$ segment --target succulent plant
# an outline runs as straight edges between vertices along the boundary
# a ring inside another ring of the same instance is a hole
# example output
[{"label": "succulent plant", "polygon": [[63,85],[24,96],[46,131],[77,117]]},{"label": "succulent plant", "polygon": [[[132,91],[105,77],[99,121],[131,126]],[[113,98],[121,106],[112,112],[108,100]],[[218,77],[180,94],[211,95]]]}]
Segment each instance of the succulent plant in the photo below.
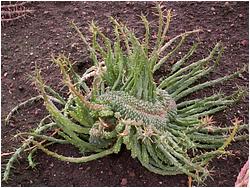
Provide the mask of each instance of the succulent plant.
[{"label": "succulent plant", "polygon": [[[44,118],[36,130],[31,132],[17,134],[29,136],[25,143],[18,149],[8,162],[3,180],[7,180],[11,166],[21,152],[32,143],[33,147],[28,157],[30,165],[34,166],[32,155],[38,148],[49,155],[64,161],[79,163],[85,162],[119,152],[123,143],[131,152],[131,156],[137,159],[148,170],[161,175],[168,175],[185,174],[202,183],[209,174],[208,163],[214,158],[231,152],[225,150],[232,140],[243,140],[249,138],[245,133],[239,135],[238,131],[248,129],[248,125],[242,123],[236,118],[232,122],[233,126],[227,126],[223,128],[215,126],[212,115],[223,110],[237,101],[244,95],[244,90],[240,89],[229,96],[219,92],[207,97],[189,100],[186,96],[203,89],[239,76],[244,70],[244,68],[230,75],[200,83],[196,81],[212,72],[218,66],[223,50],[222,43],[217,43],[207,57],[192,63],[188,63],[197,47],[197,43],[193,44],[188,53],[174,64],[169,75],[160,79],[158,84],[154,79],[154,74],[161,66],[169,60],[191,34],[201,32],[199,29],[183,33],[165,42],[171,18],[171,11],[167,12],[166,21],[160,6],[156,5],[159,12],[159,24],[156,42],[153,49],[150,48],[150,25],[145,16],[141,16],[146,32],[143,40],[139,40],[132,31],[111,17],[114,28],[115,40],[111,40],[102,33],[100,29],[92,22],[90,27],[92,32],[92,44],[88,43],[78,27],[72,21],[71,26],[76,29],[84,43],[88,48],[94,65],[86,70],[84,74],[80,75],[75,72],[69,59],[63,55],[53,58],[53,62],[59,66],[63,77],[64,84],[68,87],[70,92],[66,99],[62,97],[50,87],[45,85],[40,75],[40,71],[36,69],[36,83],[41,95],[23,103],[13,110],[7,118],[7,122],[18,108],[37,99],[42,99],[50,115]],[[49,150],[47,146],[56,143],[64,144],[69,143],[77,147],[84,156],[76,158],[64,156]],[[47,134],[51,129],[55,130],[57,137]],[[91,77],[91,83],[87,82]],[[50,123],[44,123],[47,119]],[[41,144],[40,140],[44,140]]]}]

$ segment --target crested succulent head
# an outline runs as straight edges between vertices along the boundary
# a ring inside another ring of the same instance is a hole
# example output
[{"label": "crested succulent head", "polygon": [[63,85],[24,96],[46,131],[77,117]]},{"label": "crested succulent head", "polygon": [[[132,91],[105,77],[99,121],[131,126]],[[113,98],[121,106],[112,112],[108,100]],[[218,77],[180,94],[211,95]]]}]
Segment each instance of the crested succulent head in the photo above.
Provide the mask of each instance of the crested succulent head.
[{"label": "crested succulent head", "polygon": [[[237,130],[245,129],[247,125],[242,124],[236,119],[231,126],[224,128],[216,127],[212,118],[213,114],[222,110],[239,100],[244,92],[240,90],[229,96],[220,93],[216,93],[210,96],[189,100],[186,96],[210,86],[223,82],[238,76],[244,70],[240,70],[230,75],[200,83],[199,79],[214,71],[218,64],[223,51],[222,43],[217,43],[207,57],[194,62],[192,60],[192,56],[198,46],[195,42],[187,53],[172,65],[171,71],[158,81],[154,80],[155,73],[163,64],[167,64],[184,43],[186,38],[193,34],[202,31],[198,29],[185,32],[165,42],[171,18],[171,11],[164,17],[160,5],[156,5],[159,12],[159,24],[157,36],[152,49],[150,45],[151,37],[150,25],[145,16],[141,16],[145,29],[145,35],[143,40],[139,40],[133,32],[115,19],[111,18],[114,30],[115,39],[111,40],[102,33],[101,29],[92,22],[90,26],[92,34],[92,43],[88,43],[85,37],[75,23],[71,23],[72,27],[76,29],[84,43],[88,47],[90,55],[93,60],[93,66],[87,69],[83,75],[79,75],[72,69],[72,65],[67,57],[61,55],[52,60],[61,68],[65,85],[69,87],[70,95],[64,100],[59,94],[44,84],[38,70],[36,77],[36,82],[51,118],[50,128],[59,129],[58,134],[60,139],[46,135],[47,124],[43,124],[33,133],[25,133],[34,136],[28,141],[33,143],[35,148],[43,150],[47,154],[62,160],[73,162],[87,162],[110,154],[119,152],[123,143],[130,152],[133,158],[137,158],[144,167],[153,172],[162,175],[186,174],[198,182],[203,182],[209,174],[207,167],[208,162],[212,159],[223,154],[227,154],[226,148],[232,140],[246,139],[247,135],[238,135]],[[77,158],[63,156],[48,150],[45,145],[39,144],[36,139],[42,137],[50,143],[64,142],[72,144],[85,154],[85,156]],[[59,110],[54,103],[60,103],[63,107]],[[93,77],[91,84],[86,81]],[[32,156],[28,159],[32,162]]]}]

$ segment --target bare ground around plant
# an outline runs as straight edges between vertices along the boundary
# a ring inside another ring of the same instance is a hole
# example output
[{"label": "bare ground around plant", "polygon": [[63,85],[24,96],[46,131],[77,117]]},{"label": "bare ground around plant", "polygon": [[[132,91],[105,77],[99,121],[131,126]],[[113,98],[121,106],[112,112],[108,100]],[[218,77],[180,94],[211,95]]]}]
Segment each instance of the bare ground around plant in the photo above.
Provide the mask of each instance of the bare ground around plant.
[{"label": "bare ground around plant", "polygon": [[[11,152],[20,145],[20,140],[13,139],[13,135],[19,132],[26,131],[37,126],[38,122],[47,114],[42,102],[38,102],[19,111],[11,120],[10,125],[4,126],[3,121],[9,111],[19,103],[33,96],[39,95],[36,88],[29,80],[27,74],[33,74],[36,64],[42,70],[42,74],[48,84],[58,91],[62,86],[60,73],[57,67],[51,63],[51,55],[57,55],[63,53],[76,63],[75,67],[78,72],[82,72],[91,65],[91,61],[88,57],[88,52],[73,29],[69,27],[69,21],[74,20],[82,30],[83,34],[89,36],[88,25],[94,19],[106,34],[112,36],[112,27],[108,18],[113,16],[135,30],[137,36],[143,36],[144,32],[143,25],[139,22],[141,13],[148,16],[150,23],[156,28],[157,16],[151,13],[156,11],[152,2],[38,2],[34,2],[27,5],[36,11],[29,17],[2,25],[1,39],[1,96],[2,124],[1,128],[2,140],[2,153]],[[2,186],[165,186],[188,186],[188,179],[186,175],[168,176],[163,176],[152,173],[143,168],[138,161],[131,158],[129,152],[124,149],[118,154],[111,155],[101,159],[83,164],[73,164],[60,161],[50,157],[39,151],[35,158],[37,165],[34,169],[28,168],[26,155],[21,155],[19,159],[11,173],[11,178],[7,183],[2,181]],[[219,68],[202,81],[216,78],[234,72],[249,62],[248,57],[249,43],[248,19],[249,17],[248,2],[168,2],[164,4],[167,9],[171,8],[175,16],[172,21],[168,36],[172,37],[184,31],[202,27],[203,32],[197,36],[200,42],[199,49],[195,54],[193,60],[207,56],[212,47],[219,41],[223,43],[225,50]],[[233,186],[240,169],[247,160],[249,151],[248,140],[232,144],[228,149],[232,151],[234,155],[213,160],[209,165],[209,169],[213,169],[211,174],[213,179],[209,179],[204,183],[208,186]],[[242,100],[214,117],[218,125],[222,126],[231,125],[230,121],[236,116],[248,123],[248,96]],[[194,94],[188,98],[205,96],[220,90],[229,94],[239,86],[244,86],[248,89],[248,72],[245,72],[238,78]],[[186,44],[175,57],[158,71],[155,75],[156,79],[163,75],[168,75],[169,65],[181,57],[191,44],[189,39]],[[49,148],[68,156],[79,156],[77,149],[67,145],[55,145]],[[7,157],[2,157],[2,172],[6,161]]]}]

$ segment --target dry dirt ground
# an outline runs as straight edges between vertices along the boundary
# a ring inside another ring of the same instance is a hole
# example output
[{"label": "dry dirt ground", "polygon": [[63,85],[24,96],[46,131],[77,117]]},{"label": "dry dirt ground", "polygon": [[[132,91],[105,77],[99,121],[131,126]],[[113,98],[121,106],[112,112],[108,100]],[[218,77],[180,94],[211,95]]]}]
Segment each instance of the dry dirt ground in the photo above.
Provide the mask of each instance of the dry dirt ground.
[{"label": "dry dirt ground", "polygon": [[[34,2],[26,5],[36,11],[30,17],[2,25],[1,39],[1,97],[2,121],[12,108],[22,101],[38,94],[34,86],[29,80],[27,75],[33,73],[36,64],[41,68],[45,79],[53,88],[58,90],[61,86],[59,70],[51,63],[51,55],[57,55],[63,53],[70,56],[72,62],[77,62],[76,70],[81,72],[90,66],[91,61],[88,57],[87,49],[81,42],[75,31],[69,27],[68,21],[74,19],[85,35],[89,36],[88,25],[93,19],[101,26],[103,31],[109,35],[112,31],[112,27],[109,21],[108,17],[112,16],[135,29],[137,36],[142,36],[144,32],[143,26],[139,20],[141,13],[147,15],[152,25],[156,26],[158,17],[151,13],[155,11],[153,2],[41,2]],[[19,159],[11,173],[11,180],[6,183],[2,182],[2,186],[135,186],[187,186],[187,179],[186,175],[170,176],[164,176],[153,174],[142,167],[138,161],[131,158],[129,152],[124,150],[119,154],[110,156],[84,164],[71,164],[53,159],[40,152],[36,154],[37,165],[35,169],[28,168],[27,160],[23,154]],[[201,44],[195,56],[201,58],[207,56],[210,51],[217,41],[221,41],[225,47],[225,51],[218,69],[204,80],[211,79],[234,72],[248,63],[249,46],[248,41],[249,34],[248,27],[249,10],[248,2],[168,2],[164,4],[167,9],[171,8],[175,16],[172,21],[169,36],[171,37],[184,31],[197,28],[201,28],[205,31],[198,36]],[[205,182],[207,186],[233,186],[240,169],[248,158],[248,142],[237,142],[228,148],[233,151],[234,155],[229,157],[216,159],[211,162],[210,168],[214,167],[212,175],[213,179],[209,179]],[[13,139],[13,135],[20,131],[25,131],[36,126],[46,112],[41,101],[34,105],[21,110],[12,118],[9,126],[2,125],[2,153],[12,151],[20,143]],[[217,123],[222,125],[229,124],[234,115],[248,122],[248,97],[215,116]],[[248,73],[244,72],[241,77],[195,94],[190,97],[200,97],[212,92],[220,90],[229,94],[239,86],[248,87]],[[69,146],[61,146],[57,145],[50,148],[69,156],[77,154],[77,150]],[[157,72],[156,78],[168,72],[168,64]],[[6,157],[2,157],[2,163],[5,162]],[[183,47],[183,51],[188,48]]]}]

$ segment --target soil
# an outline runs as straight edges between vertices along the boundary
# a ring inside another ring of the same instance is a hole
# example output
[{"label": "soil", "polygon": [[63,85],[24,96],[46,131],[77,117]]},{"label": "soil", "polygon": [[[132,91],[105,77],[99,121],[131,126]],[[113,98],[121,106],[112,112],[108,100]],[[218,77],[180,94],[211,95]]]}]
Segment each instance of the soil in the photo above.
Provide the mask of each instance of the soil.
[{"label": "soil", "polygon": [[[37,2],[27,3],[27,7],[36,11],[24,19],[2,24],[1,41],[1,78],[2,132],[2,153],[11,152],[20,145],[20,140],[13,139],[14,134],[36,127],[38,122],[47,114],[41,101],[19,111],[11,120],[11,125],[3,126],[3,120],[11,109],[22,101],[39,94],[28,75],[32,75],[36,65],[42,70],[42,74],[47,83],[57,90],[61,89],[60,75],[57,67],[51,63],[51,56],[63,53],[76,63],[76,69],[81,72],[91,65],[91,61],[88,57],[88,52],[73,29],[69,25],[69,20],[74,20],[85,35],[89,36],[88,24],[94,19],[106,34],[111,35],[112,27],[107,17],[112,16],[125,23],[131,28],[135,29],[137,36],[143,36],[144,30],[139,17],[142,13],[148,16],[150,23],[155,27],[157,23],[157,16],[152,13],[156,11],[153,2],[56,2]],[[188,186],[188,179],[186,175],[168,176],[157,175],[148,171],[140,165],[139,161],[132,159],[129,152],[123,149],[121,153],[83,164],[72,164],[56,160],[39,151],[36,155],[37,165],[35,169],[28,168],[27,158],[22,154],[19,159],[19,163],[15,163],[16,168],[12,169],[11,178],[8,182],[2,182],[2,186]],[[248,26],[249,18],[248,2],[164,2],[165,9],[172,9],[175,16],[172,21],[169,36],[171,37],[184,31],[202,27],[203,31],[198,37],[200,42],[199,49],[196,53],[194,59],[207,56],[212,47],[220,40],[223,44],[225,49],[219,68],[204,80],[213,79],[231,73],[248,64],[249,36]],[[204,183],[208,186],[233,186],[240,169],[247,160],[249,151],[248,141],[243,141],[232,144],[228,149],[232,151],[234,155],[213,160],[208,167],[213,168],[212,177]],[[218,125],[230,125],[230,121],[236,116],[248,123],[248,96],[223,112],[218,113],[214,117]],[[228,94],[240,86],[248,87],[248,75],[247,71],[234,80],[194,94],[188,98],[201,97],[220,90]],[[49,148],[69,156],[79,155],[77,149],[67,145],[55,145]],[[167,74],[170,66],[166,65],[157,71],[156,78]],[[191,44],[189,39],[186,46],[180,50],[185,52]],[[2,163],[6,162],[7,157],[2,157]],[[180,52],[175,58],[181,57]]]}]

